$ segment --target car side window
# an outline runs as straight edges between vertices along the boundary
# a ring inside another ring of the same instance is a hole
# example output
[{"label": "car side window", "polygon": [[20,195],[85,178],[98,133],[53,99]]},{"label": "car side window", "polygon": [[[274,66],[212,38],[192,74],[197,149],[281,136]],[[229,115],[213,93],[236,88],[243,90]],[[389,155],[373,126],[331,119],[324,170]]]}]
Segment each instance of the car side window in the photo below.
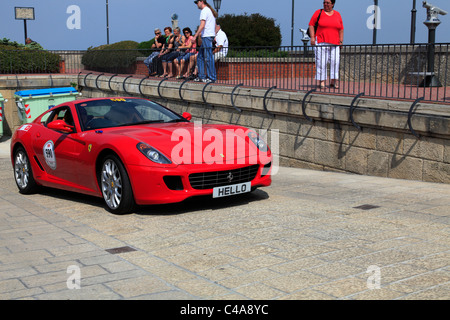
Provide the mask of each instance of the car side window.
[{"label": "car side window", "polygon": [[43,116],[42,116],[41,120],[41,124],[45,126],[46,126],[46,125],[48,122],[49,116],[50,118],[53,113],[53,111],[50,112],[48,112]]},{"label": "car side window", "polygon": [[73,117],[69,107],[62,107],[57,109],[50,113],[46,122],[46,126],[47,125],[51,122],[57,120],[64,120],[68,125],[75,126]]}]

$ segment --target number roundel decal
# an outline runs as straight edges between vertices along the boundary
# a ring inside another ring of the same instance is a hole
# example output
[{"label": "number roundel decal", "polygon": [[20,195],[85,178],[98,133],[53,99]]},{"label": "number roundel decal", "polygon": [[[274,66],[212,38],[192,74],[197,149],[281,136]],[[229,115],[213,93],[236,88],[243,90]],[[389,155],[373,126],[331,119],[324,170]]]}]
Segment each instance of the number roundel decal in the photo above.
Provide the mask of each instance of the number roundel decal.
[{"label": "number roundel decal", "polygon": [[47,164],[51,169],[55,170],[57,166],[55,154],[54,149],[54,145],[53,141],[49,140],[44,144],[43,151],[44,157]]}]

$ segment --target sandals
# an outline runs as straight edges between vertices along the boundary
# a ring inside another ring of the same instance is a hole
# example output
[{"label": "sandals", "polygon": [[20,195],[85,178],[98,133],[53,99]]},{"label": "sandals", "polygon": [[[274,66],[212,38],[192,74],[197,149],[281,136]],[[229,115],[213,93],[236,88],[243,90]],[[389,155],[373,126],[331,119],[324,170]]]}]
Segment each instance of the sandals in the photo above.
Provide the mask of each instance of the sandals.
[{"label": "sandals", "polygon": [[335,83],[330,83],[330,88],[332,88],[339,89],[339,85]]}]

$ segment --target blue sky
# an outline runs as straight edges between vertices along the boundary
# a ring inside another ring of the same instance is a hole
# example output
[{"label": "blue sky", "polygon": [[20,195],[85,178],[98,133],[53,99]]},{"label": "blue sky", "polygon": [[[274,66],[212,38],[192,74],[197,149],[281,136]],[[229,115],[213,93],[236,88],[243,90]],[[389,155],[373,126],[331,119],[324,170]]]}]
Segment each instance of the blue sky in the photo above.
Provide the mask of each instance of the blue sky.
[{"label": "blue sky", "polygon": [[[41,44],[44,48],[52,50],[84,50],[91,46],[97,46],[106,43],[106,0],[0,0],[0,37],[24,43],[24,25],[22,20],[15,20],[14,7],[34,7],[36,20],[27,22],[28,36]],[[164,28],[171,25],[171,17],[175,12],[179,17],[179,26],[182,28],[187,26],[194,30],[197,26],[200,12],[192,0],[172,0],[168,1],[142,0],[109,0],[110,43],[126,40],[141,42],[152,38],[154,27]],[[282,34],[282,45],[290,46],[291,42],[291,34],[292,0],[279,0],[275,1],[261,0],[223,0],[219,14],[231,14],[258,13],[276,20],[276,24],[280,25]],[[410,39],[412,0],[378,0],[381,13],[381,28],[377,32],[377,44],[409,43]],[[335,8],[340,12],[344,20],[346,44],[371,44],[373,31],[367,27],[367,21],[373,13],[367,13],[368,7],[374,4],[374,0],[337,0]],[[323,0],[295,0],[294,21],[294,45],[302,45],[299,28],[306,28],[314,11],[322,7]],[[424,43],[428,41],[428,30],[423,23],[426,17],[426,11],[422,6],[422,0],[417,0],[417,22],[416,43]],[[450,42],[450,15],[440,16],[441,24],[437,30],[437,42]],[[450,13],[450,0],[429,0],[434,4]],[[70,29],[67,24],[68,20],[73,23],[79,21],[79,29]],[[68,10],[72,6],[79,8],[79,15],[74,16],[75,11]],[[73,21],[73,17],[80,18]]]}]

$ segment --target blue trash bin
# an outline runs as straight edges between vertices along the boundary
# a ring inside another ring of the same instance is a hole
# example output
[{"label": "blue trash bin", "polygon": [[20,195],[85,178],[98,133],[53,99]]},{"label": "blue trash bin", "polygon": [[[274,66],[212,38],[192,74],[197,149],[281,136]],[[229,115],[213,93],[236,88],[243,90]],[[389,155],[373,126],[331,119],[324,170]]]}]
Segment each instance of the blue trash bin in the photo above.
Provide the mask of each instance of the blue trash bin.
[{"label": "blue trash bin", "polygon": [[79,91],[72,87],[64,87],[62,88],[51,88],[30,90],[26,90],[15,92],[15,98],[18,111],[19,117],[23,124],[32,122],[36,118],[45,111],[54,106],[63,103],[76,100]]}]

